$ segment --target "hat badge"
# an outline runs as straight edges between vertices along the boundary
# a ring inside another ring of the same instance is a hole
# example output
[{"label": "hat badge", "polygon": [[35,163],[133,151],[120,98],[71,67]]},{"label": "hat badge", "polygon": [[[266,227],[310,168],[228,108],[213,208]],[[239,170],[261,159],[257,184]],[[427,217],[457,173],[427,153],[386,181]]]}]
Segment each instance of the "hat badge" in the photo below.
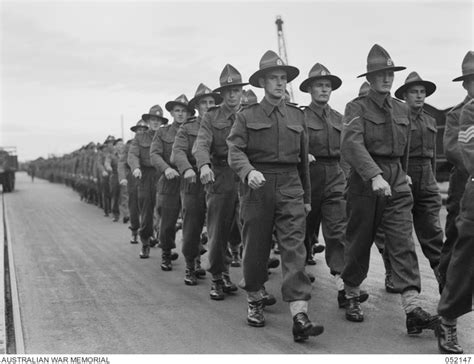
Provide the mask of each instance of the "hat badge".
[{"label": "hat badge", "polygon": [[327,73],[324,69],[322,72],[321,70],[321,75],[324,76],[328,75],[327,74]]},{"label": "hat badge", "polygon": [[387,60],[387,64],[388,66],[392,66],[393,65],[393,61],[389,58]]},{"label": "hat badge", "polygon": [[230,75],[227,80],[228,83],[232,83],[233,81],[232,77]]},{"label": "hat badge", "polygon": [[277,63],[276,61],[277,65],[279,65],[279,66],[283,65],[283,63],[281,59],[277,59]]}]

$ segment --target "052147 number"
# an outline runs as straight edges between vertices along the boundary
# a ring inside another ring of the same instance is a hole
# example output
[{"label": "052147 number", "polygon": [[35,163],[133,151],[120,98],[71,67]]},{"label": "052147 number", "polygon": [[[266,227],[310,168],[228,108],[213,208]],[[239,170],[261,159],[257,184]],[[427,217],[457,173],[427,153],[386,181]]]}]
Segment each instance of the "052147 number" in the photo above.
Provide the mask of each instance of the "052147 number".
[{"label": "052147 number", "polygon": [[453,356],[446,356],[445,359],[445,364],[470,364],[471,360],[471,357],[469,356],[459,356],[461,357]]}]

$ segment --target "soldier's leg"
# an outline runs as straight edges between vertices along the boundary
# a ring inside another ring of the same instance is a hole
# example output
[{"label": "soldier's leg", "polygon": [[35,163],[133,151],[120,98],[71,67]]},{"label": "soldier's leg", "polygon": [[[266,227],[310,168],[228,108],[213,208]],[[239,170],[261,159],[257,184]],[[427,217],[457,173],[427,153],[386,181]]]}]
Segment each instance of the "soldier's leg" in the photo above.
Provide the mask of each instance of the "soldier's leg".
[{"label": "soldier's leg", "polygon": [[129,199],[128,202],[129,202],[128,206],[130,215],[130,227],[129,227],[132,232],[132,242],[136,242],[136,238],[140,224],[139,216],[138,197],[138,192],[137,179],[130,174],[127,177],[128,184],[127,187]]},{"label": "soldier's leg", "polygon": [[306,259],[309,265],[313,265],[317,263],[313,260],[313,237],[319,234],[320,223],[321,219],[321,205],[323,196],[325,179],[325,171],[323,166],[312,163],[310,166],[311,194],[311,210],[306,217],[306,228],[304,241],[307,254]]},{"label": "soldier's leg", "polygon": [[[241,231],[240,214],[239,216],[240,205],[238,195],[235,201],[234,214],[234,218],[231,225],[229,241],[229,246],[231,253],[231,260],[232,258],[231,267],[241,267],[241,250],[243,249],[242,242]],[[236,194],[238,189],[238,185],[236,183]]]},{"label": "soldier's leg", "polygon": [[424,166],[423,176],[418,190],[414,190],[414,201],[413,214],[414,228],[422,249],[423,253],[430,263],[431,268],[438,270],[438,268],[443,240],[443,231],[440,222],[439,215],[442,204],[438,186],[431,171],[430,165]]},{"label": "soldier's leg", "polygon": [[447,213],[445,231],[446,239],[442,247],[439,267],[439,271],[441,286],[443,286],[446,279],[446,272],[450,260],[452,248],[457,238],[458,234],[455,220],[459,214],[459,208],[460,201],[464,192],[468,176],[467,171],[462,171],[454,167],[452,168],[450,175],[447,203],[446,204]]},{"label": "soldier's leg", "polygon": [[148,258],[150,247],[150,238],[153,233],[153,213],[154,209],[156,192],[155,189],[155,170],[151,168],[144,168],[142,171],[142,176],[138,185],[138,193],[140,216],[140,225],[139,234],[142,244],[142,251],[140,255],[141,258]]},{"label": "soldier's leg", "polygon": [[107,177],[103,177],[102,182],[103,201],[103,205],[104,211],[105,216],[109,216],[111,203],[110,188],[110,178],[108,175]]},{"label": "soldier's leg", "polygon": [[119,207],[120,203],[120,187],[118,179],[118,175],[114,174],[110,176],[110,180],[111,202],[111,211],[114,217],[114,221],[118,221],[120,213]]},{"label": "soldier's leg", "polygon": [[129,221],[130,217],[129,209],[128,206],[129,202],[128,187],[126,186],[121,185],[120,188],[120,208],[119,206],[120,213],[123,218],[123,222],[126,223]]}]

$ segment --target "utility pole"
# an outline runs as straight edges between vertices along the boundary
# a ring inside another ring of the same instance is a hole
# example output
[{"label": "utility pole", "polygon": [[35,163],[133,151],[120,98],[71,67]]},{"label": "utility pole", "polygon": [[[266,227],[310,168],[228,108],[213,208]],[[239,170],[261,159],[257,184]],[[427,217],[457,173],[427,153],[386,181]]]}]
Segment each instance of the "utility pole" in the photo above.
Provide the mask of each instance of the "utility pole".
[{"label": "utility pole", "polygon": [[[278,46],[279,54],[279,55],[283,60],[287,65],[288,63],[288,58],[285,39],[283,31],[283,23],[284,23],[281,17],[282,16],[277,16],[275,23],[277,27]],[[288,91],[292,102],[294,99],[293,91],[291,83],[289,84],[288,85]]]}]

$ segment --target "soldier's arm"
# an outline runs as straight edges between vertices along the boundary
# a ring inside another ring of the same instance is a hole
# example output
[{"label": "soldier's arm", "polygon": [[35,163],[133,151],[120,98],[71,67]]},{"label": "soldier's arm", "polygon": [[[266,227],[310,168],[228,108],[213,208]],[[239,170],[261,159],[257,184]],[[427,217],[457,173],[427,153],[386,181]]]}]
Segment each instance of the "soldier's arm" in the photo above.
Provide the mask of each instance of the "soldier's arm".
[{"label": "soldier's arm", "polygon": [[192,152],[196,160],[198,171],[203,166],[207,164],[211,165],[210,156],[210,152],[213,139],[213,135],[212,131],[211,120],[209,113],[206,113],[202,119],[196,140],[192,150]]},{"label": "soldier's arm", "polygon": [[248,140],[248,136],[245,118],[242,113],[239,113],[232,127],[229,135],[226,140],[229,149],[228,156],[228,161],[229,165],[239,177],[243,183],[247,183],[246,178],[250,171],[255,170],[255,168],[251,165],[246,153]]},{"label": "soldier's arm", "polygon": [[372,158],[366,148],[364,140],[364,132],[363,111],[361,106],[353,102],[347,104],[343,119],[343,127],[341,145],[341,152],[342,156],[349,164],[361,177],[365,182],[376,176],[382,173],[382,171]]},{"label": "soldier's arm", "polygon": [[188,149],[188,134],[183,124],[178,130],[173,144],[172,151],[170,159],[171,163],[175,164],[180,174],[184,175],[185,171],[192,168],[192,166],[188,160],[186,153]]},{"label": "soldier's arm", "polygon": [[300,162],[298,166],[299,173],[303,188],[304,192],[304,203],[307,204],[311,203],[311,186],[309,170],[309,159],[308,155],[309,151],[309,144],[308,133],[307,128],[305,123],[303,123],[303,132],[301,135],[300,158]]},{"label": "soldier's arm", "polygon": [[471,101],[463,107],[460,118],[460,127],[458,140],[459,142],[459,147],[465,168],[466,168],[470,176],[473,177],[474,175],[474,101]]},{"label": "soldier's arm", "polygon": [[458,142],[459,126],[459,114],[453,110],[447,113],[446,122],[444,135],[443,140],[443,144],[447,160],[451,163],[457,168],[461,170],[465,169],[463,162],[463,160]]},{"label": "soldier's arm", "polygon": [[160,137],[163,130],[161,127],[154,135],[151,145],[150,150],[150,160],[152,165],[157,171],[159,175],[163,174],[166,169],[171,167],[165,162],[162,156],[164,152],[162,139]]},{"label": "soldier's arm", "polygon": [[408,170],[408,166],[409,154],[411,142],[411,126],[412,120],[411,122],[411,117],[408,117],[409,123],[407,129],[408,129],[407,138],[407,142],[405,146],[404,153],[401,159],[401,164],[402,168],[406,173]]},{"label": "soldier's arm", "polygon": [[105,170],[108,171],[112,171],[112,153],[109,152],[105,157],[104,164]]},{"label": "soldier's arm", "polygon": [[103,155],[100,151],[97,156],[97,166],[99,170],[100,174],[102,174],[105,170],[105,168],[103,164]]},{"label": "soldier's arm", "polygon": [[132,172],[136,169],[140,169],[139,154],[139,148],[137,136],[135,136],[130,145],[129,151],[128,154],[127,161],[132,171]]}]

